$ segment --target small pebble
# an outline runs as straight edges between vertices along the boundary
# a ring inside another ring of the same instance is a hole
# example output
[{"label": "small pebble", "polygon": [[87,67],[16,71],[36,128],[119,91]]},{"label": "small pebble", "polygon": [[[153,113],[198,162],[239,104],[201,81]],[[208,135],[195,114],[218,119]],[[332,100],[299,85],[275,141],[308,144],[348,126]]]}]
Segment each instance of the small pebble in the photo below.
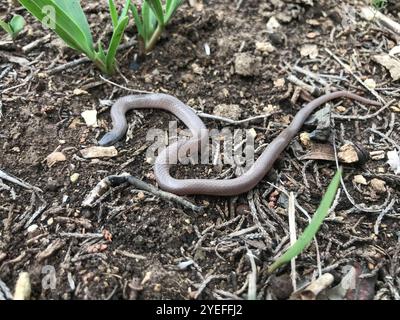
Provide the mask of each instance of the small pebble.
[{"label": "small pebble", "polygon": [[386,192],[385,181],[375,178],[371,180],[370,183],[371,188],[378,193],[384,193]]},{"label": "small pebble", "polygon": [[361,175],[356,175],[355,177],[354,175],[353,181],[354,183],[359,184],[366,185],[368,184],[366,179]]},{"label": "small pebble", "polygon": [[80,175],[78,174],[80,173],[75,173],[70,176],[70,180],[72,183],[76,183],[78,180]]}]

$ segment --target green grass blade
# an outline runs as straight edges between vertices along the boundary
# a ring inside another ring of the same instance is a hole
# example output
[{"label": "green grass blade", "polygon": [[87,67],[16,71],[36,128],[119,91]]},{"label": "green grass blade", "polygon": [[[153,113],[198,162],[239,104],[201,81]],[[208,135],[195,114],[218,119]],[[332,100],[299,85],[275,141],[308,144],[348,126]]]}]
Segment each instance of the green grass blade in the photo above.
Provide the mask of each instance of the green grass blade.
[{"label": "green grass blade", "polygon": [[295,243],[280,257],[268,268],[268,272],[271,273],[281,266],[291,261],[295,257],[299,254],[308,246],[319,229],[328,212],[331,205],[335,197],[341,178],[342,171],[340,168],[336,173],[328,187],[328,188],[319,206],[310,223]]},{"label": "green grass blade", "polygon": [[114,30],[115,29],[118,23],[118,15],[117,10],[115,5],[114,0],[110,0],[108,1],[110,14],[113,26]]},{"label": "green grass blade", "polygon": [[14,15],[9,24],[10,27],[12,31],[12,37],[14,38],[23,30],[25,25],[25,21],[23,17],[19,15]]},{"label": "green grass blade", "polygon": [[146,43],[151,37],[155,30],[157,19],[148,4],[146,0],[142,6],[142,13],[143,29],[144,39]]},{"label": "green grass blade", "polygon": [[107,73],[111,73],[114,71],[115,63],[115,58],[118,47],[120,43],[126,27],[128,23],[129,19],[128,17],[124,17],[118,24],[117,27],[114,31],[111,39],[106,58],[106,63]]},{"label": "green grass blade", "polygon": [[124,18],[128,15],[130,4],[131,6],[131,0],[127,0],[124,6],[120,16],[119,19],[120,20]]},{"label": "green grass blade", "polygon": [[166,11],[164,19],[165,24],[169,23],[170,20],[178,8],[182,3],[184,1],[180,0],[167,0],[166,7]]},{"label": "green grass blade", "polygon": [[164,26],[164,16],[162,4],[160,0],[145,0],[146,4],[147,2],[149,6],[153,12],[158,22],[161,26]]},{"label": "green grass blade", "polygon": [[10,35],[12,35],[13,31],[8,23],[0,19],[0,27],[4,29],[4,31],[5,31]]},{"label": "green grass blade", "polygon": [[133,4],[132,3],[130,7],[134,18],[134,19],[137,30],[142,39],[145,39],[145,37],[142,20],[140,19],[136,6]]}]

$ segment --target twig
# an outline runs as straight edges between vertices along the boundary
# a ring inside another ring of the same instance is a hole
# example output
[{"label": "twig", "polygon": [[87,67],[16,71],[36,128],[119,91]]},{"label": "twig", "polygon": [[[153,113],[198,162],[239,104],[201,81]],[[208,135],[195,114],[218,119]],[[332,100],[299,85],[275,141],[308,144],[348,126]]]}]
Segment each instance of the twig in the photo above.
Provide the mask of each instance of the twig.
[{"label": "twig", "polygon": [[5,173],[4,171],[0,170],[0,179],[3,179],[27,189],[32,190],[39,192],[43,192],[40,188],[33,186],[28,183],[24,182],[18,178],[14,177],[11,176]]},{"label": "twig", "polygon": [[129,88],[118,84],[112,81],[107,79],[101,75],[98,76],[103,80],[103,81],[108,83],[121,89],[132,92],[144,94],[150,94],[155,92],[153,92],[142,90]]},{"label": "twig", "polygon": [[116,250],[115,252],[126,257],[127,257],[139,260],[146,260],[147,258],[145,256],[137,254],[132,253],[127,251],[121,250]]},{"label": "twig", "polygon": [[376,19],[380,23],[388,28],[395,33],[400,36],[400,24],[389,18],[379,11],[371,7],[364,7],[362,8],[361,9],[361,16],[365,18],[366,20],[370,21]]},{"label": "twig", "polygon": [[199,117],[204,118],[222,121],[234,125],[239,125],[245,123],[251,122],[256,120],[265,119],[271,116],[273,114],[260,115],[241,120],[235,120],[228,118],[209,114],[201,112],[198,111],[192,108],[193,111],[196,112]]},{"label": "twig", "polygon": [[[295,198],[293,192],[289,192],[288,209],[288,214],[289,228],[290,240],[290,244],[292,247],[295,243],[297,239],[296,232],[295,211]],[[296,273],[296,257],[294,257],[291,261],[291,278],[294,292],[295,291],[297,290]]]},{"label": "twig", "polygon": [[381,97],[377,91],[367,86],[362,79],[353,72],[350,66],[342,62],[340,58],[335,55],[332,51],[327,48],[324,48],[325,51],[332,57],[348,72],[365,88],[372,94],[381,102],[386,105],[386,101]]},{"label": "twig", "polygon": [[[83,63],[85,63],[91,61],[88,57],[83,57],[64,64],[51,69],[47,70],[47,75],[52,75],[60,72],[74,67]],[[136,39],[132,39],[126,43],[121,45],[118,47],[118,51],[123,50],[132,46],[136,43]]]},{"label": "twig", "polygon": [[375,117],[383,111],[385,110],[393,104],[393,103],[397,100],[393,99],[386,104],[380,109],[374,113],[366,115],[361,116],[359,115],[351,115],[347,116],[345,115],[340,115],[336,113],[333,113],[332,117],[337,119],[356,120],[367,120]]},{"label": "twig", "polygon": [[249,258],[251,266],[251,270],[252,270],[248,277],[248,300],[256,300],[257,296],[257,268],[255,262],[254,256],[250,249],[247,249],[247,257]]},{"label": "twig", "polygon": [[194,297],[194,299],[197,299],[206,287],[212,280],[216,280],[218,279],[223,280],[227,278],[227,276],[225,275],[211,275],[207,277],[199,286]]},{"label": "twig", "polygon": [[22,47],[22,50],[25,54],[29,52],[41,44],[46,42],[51,39],[51,35],[50,33],[46,35],[45,36],[38,39]]},{"label": "twig", "polygon": [[379,227],[384,216],[387,213],[392,209],[397,199],[393,198],[389,205],[383,210],[382,210],[377,219],[374,226],[374,232],[377,236],[379,233]]},{"label": "twig", "polygon": [[168,201],[172,201],[177,203],[196,212],[202,212],[204,207],[197,206],[190,202],[174,194],[160,190],[153,186],[132,176],[125,173],[120,175],[115,175],[109,176],[101,180],[96,186],[82,202],[82,206],[87,207],[92,207],[95,199],[104,194],[107,189],[111,186],[116,186],[127,182],[139,189],[149,192],[163,199]]},{"label": "twig", "polygon": [[310,94],[314,96],[320,96],[323,90],[315,86],[310,85],[306,83],[302,80],[291,74],[292,75],[289,75],[287,79],[295,85],[310,93]]}]

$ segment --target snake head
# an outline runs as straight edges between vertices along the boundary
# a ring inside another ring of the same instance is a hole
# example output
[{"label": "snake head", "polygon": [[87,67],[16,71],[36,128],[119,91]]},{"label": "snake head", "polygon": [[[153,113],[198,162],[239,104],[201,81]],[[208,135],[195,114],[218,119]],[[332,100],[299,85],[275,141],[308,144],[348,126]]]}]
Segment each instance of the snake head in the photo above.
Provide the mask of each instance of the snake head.
[{"label": "snake head", "polygon": [[98,143],[101,146],[108,146],[112,145],[118,141],[120,139],[112,132],[108,132],[102,137]]}]

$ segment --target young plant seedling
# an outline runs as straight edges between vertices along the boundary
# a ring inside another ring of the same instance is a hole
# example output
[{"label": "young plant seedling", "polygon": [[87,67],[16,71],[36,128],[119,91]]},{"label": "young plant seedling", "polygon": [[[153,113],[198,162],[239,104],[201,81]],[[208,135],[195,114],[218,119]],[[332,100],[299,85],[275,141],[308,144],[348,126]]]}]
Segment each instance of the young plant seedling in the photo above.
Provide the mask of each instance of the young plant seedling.
[{"label": "young plant seedling", "polygon": [[96,50],[93,40],[89,25],[79,0],[18,0],[22,5],[44,25],[50,29],[54,30],[59,37],[70,47],[87,56],[103,72],[107,74],[111,74],[115,71],[116,65],[116,53],[129,20],[128,13],[131,0],[127,0],[120,16],[118,15],[114,0],[109,0],[109,6],[111,18],[113,26],[113,32],[107,52],[99,40]]},{"label": "young plant seedling", "polygon": [[23,17],[19,15],[14,15],[10,21],[8,23],[0,19],[0,27],[6,31],[11,37],[14,41],[18,35],[24,28],[25,24],[25,21]]},{"label": "young plant seedling", "polygon": [[146,54],[154,49],[155,46],[166,26],[170,21],[177,9],[182,4],[183,0],[166,0],[164,7],[161,0],[145,0],[141,8],[141,17],[139,14],[137,7],[133,4],[130,6],[132,11],[135,22],[142,44],[141,53]]},{"label": "young plant seedling", "polygon": [[378,10],[380,10],[386,7],[388,1],[386,0],[371,0],[371,3],[374,8]]}]

